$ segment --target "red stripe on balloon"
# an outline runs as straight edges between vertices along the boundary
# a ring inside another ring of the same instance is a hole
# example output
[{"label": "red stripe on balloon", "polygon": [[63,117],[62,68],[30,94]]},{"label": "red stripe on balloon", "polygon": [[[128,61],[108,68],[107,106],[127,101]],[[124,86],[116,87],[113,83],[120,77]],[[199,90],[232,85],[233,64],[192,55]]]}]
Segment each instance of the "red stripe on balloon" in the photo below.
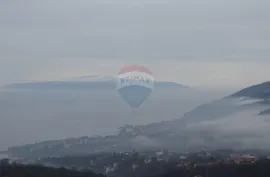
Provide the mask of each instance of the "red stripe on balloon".
[{"label": "red stripe on balloon", "polygon": [[151,75],[152,75],[152,72],[147,68],[143,66],[133,65],[129,65],[131,66],[127,66],[123,68],[122,68],[118,74],[123,74],[128,72],[137,71],[147,73]]}]

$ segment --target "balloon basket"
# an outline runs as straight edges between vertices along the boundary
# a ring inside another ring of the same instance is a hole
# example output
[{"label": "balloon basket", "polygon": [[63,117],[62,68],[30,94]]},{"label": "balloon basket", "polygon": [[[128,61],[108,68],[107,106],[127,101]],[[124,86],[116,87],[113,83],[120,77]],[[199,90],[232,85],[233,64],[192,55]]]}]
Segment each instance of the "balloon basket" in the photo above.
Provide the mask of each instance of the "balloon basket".
[{"label": "balloon basket", "polygon": [[132,109],[131,111],[131,115],[134,117],[138,118],[140,114],[140,111],[137,109]]},{"label": "balloon basket", "polygon": [[136,114],[137,112],[137,110],[135,109],[133,109],[131,110],[132,114]]}]

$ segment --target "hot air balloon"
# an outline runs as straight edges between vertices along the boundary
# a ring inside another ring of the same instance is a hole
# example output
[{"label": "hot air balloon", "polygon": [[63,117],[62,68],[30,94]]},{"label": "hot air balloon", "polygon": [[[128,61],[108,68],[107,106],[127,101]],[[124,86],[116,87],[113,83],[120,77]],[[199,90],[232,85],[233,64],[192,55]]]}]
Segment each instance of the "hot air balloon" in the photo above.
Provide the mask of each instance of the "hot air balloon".
[{"label": "hot air balloon", "polygon": [[154,84],[154,79],[150,70],[143,66],[133,65],[129,66],[127,66],[121,69],[119,73],[118,74],[118,78],[117,89],[122,98],[128,103],[131,108],[136,109],[140,107],[145,100],[149,97],[152,92]]}]

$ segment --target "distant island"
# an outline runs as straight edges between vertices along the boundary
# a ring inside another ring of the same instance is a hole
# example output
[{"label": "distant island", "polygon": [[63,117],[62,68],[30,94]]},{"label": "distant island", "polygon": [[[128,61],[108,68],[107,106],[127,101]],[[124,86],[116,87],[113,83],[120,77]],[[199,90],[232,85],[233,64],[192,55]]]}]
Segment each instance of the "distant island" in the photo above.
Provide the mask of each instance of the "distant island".
[{"label": "distant island", "polygon": [[[30,82],[14,83],[4,86],[3,89],[11,89],[30,90],[82,90],[112,90],[116,88],[116,78],[112,77],[105,77],[85,76],[76,79],[64,81],[44,81]],[[190,89],[190,87],[174,82],[159,81],[155,81],[155,89]]]}]

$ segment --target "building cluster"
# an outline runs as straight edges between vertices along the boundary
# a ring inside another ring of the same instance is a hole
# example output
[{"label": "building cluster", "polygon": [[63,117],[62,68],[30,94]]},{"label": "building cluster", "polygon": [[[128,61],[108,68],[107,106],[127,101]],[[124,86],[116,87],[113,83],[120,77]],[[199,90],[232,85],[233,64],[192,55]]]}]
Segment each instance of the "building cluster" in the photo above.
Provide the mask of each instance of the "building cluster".
[{"label": "building cluster", "polygon": [[236,158],[231,158],[227,161],[224,162],[226,162],[230,164],[230,163],[235,164],[251,164],[255,163],[258,159],[256,156],[246,155],[242,155],[244,156],[234,157]]},{"label": "building cluster", "polygon": [[[226,165],[241,164],[252,164],[256,163],[259,159],[258,157],[250,155],[240,155],[242,156],[230,157],[227,159],[221,160],[209,161],[211,162],[197,163],[191,164],[191,163],[187,161],[188,162],[183,162],[177,165],[177,167],[189,169],[187,168],[194,168],[200,166],[205,166],[203,167],[210,166]],[[265,158],[270,160],[270,158],[266,158],[268,157]]]}]

